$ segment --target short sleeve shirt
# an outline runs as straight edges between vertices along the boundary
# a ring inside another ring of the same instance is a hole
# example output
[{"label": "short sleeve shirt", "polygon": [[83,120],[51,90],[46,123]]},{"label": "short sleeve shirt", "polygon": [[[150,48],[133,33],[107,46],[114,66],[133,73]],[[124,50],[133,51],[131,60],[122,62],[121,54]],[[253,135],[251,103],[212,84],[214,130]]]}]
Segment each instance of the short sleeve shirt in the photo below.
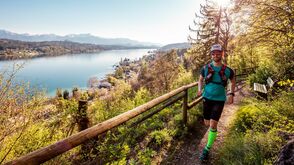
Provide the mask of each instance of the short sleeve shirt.
[{"label": "short sleeve shirt", "polygon": [[[203,94],[201,95],[205,98],[210,99],[208,100],[222,101],[226,101],[226,91],[225,87],[221,84],[211,83],[209,83],[205,85]],[[212,77],[212,81],[221,83],[222,81],[221,77],[220,77],[219,73],[222,67],[223,66],[214,66],[212,62],[211,64],[210,64],[214,71],[214,73]],[[230,79],[233,79],[234,75],[234,71],[231,68],[227,67],[226,66],[225,72],[224,72],[226,77]],[[208,73],[208,67],[206,64],[201,70],[201,75],[205,78]]]}]

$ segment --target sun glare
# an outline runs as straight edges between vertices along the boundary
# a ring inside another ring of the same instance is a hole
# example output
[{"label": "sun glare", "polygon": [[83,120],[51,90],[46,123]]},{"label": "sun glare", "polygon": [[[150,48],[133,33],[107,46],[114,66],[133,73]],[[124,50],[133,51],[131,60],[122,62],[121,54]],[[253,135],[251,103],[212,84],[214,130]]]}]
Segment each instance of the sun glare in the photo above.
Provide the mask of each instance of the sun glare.
[{"label": "sun glare", "polygon": [[224,7],[228,7],[230,3],[231,0],[215,0],[219,6]]}]

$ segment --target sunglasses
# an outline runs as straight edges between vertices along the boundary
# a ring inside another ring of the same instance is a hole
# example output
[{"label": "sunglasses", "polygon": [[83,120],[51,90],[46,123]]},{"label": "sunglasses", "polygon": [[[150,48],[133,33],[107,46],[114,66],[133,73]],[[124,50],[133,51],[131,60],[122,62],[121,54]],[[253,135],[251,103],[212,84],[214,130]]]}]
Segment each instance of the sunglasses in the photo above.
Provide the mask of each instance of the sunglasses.
[{"label": "sunglasses", "polygon": [[211,53],[212,56],[218,55],[221,56],[223,54],[221,53]]}]

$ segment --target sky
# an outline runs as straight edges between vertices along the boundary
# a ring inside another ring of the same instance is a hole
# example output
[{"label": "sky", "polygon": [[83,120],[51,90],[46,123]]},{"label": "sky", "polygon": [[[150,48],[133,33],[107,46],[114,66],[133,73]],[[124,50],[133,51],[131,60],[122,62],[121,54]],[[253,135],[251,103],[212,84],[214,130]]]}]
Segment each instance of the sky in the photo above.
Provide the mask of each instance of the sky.
[{"label": "sky", "polygon": [[96,36],[108,38],[127,38],[142,41],[163,44],[182,42],[187,42],[187,38],[189,34],[189,25],[192,25],[195,14],[199,9],[201,0],[0,0],[0,29],[17,33],[40,34],[54,34],[61,35],[74,34],[89,33]]}]

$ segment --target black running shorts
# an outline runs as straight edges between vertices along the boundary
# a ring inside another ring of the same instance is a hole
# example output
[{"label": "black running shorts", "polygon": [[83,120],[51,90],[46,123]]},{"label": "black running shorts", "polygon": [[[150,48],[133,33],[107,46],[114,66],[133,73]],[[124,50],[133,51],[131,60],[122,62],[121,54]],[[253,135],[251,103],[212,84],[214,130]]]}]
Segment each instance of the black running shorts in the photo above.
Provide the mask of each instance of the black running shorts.
[{"label": "black running shorts", "polygon": [[225,101],[217,101],[211,100],[204,98],[203,99],[203,115],[205,120],[209,120],[212,119],[218,121],[220,119],[222,111],[223,111]]}]

